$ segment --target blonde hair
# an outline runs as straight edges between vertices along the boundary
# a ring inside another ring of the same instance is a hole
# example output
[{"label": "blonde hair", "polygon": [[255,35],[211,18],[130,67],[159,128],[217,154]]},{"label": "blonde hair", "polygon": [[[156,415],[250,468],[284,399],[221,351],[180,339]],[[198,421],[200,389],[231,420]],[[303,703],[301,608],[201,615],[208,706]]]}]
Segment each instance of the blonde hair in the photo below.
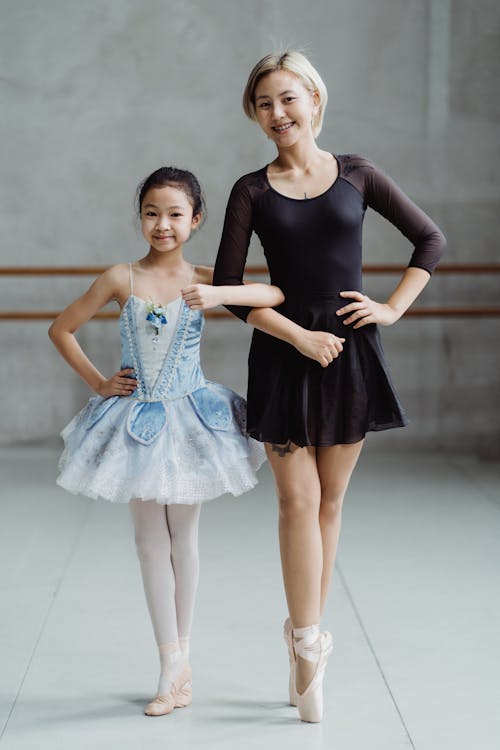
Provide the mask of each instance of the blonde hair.
[{"label": "blonde hair", "polygon": [[319,104],[314,114],[312,124],[313,134],[316,138],[321,131],[324,114],[328,98],[327,89],[319,73],[303,54],[295,50],[287,50],[282,53],[271,53],[263,57],[254,67],[249,76],[243,95],[243,110],[249,119],[256,121],[255,98],[255,91],[258,83],[265,76],[276,71],[285,70],[297,76],[308,91],[312,94],[317,91],[319,96]]}]

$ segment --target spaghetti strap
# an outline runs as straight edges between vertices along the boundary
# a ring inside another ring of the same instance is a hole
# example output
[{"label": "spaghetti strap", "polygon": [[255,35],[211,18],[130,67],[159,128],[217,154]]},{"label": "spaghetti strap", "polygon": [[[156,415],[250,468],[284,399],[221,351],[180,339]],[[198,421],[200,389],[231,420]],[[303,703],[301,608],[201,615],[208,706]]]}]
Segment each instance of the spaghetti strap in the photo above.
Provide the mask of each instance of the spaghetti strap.
[{"label": "spaghetti strap", "polygon": [[129,277],[130,291],[130,295],[133,295],[133,280],[132,263],[129,263]]}]

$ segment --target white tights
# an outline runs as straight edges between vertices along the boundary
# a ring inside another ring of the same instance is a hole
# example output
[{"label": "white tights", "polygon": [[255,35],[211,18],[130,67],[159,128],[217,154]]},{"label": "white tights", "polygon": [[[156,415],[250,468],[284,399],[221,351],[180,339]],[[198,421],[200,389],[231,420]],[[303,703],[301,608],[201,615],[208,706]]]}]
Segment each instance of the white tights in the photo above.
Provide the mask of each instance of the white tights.
[{"label": "white tights", "polygon": [[166,683],[174,681],[177,670],[175,663],[181,668],[179,651],[187,657],[188,647],[199,575],[198,528],[201,505],[161,505],[153,501],[131,500],[130,506],[135,532],[136,548],[140,563],[145,593],[154,632],[160,655],[161,670],[159,693],[166,691]]}]

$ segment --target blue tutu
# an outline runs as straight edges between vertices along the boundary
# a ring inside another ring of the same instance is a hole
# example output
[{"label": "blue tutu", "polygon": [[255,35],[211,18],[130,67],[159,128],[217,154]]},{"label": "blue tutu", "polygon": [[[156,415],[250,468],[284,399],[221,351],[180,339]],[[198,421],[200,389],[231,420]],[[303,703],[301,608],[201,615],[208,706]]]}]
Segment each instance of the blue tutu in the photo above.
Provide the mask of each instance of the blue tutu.
[{"label": "blue tutu", "polygon": [[65,446],[60,462],[57,483],[71,492],[122,503],[132,499],[153,500],[162,504],[195,504],[228,493],[238,495],[252,488],[257,483],[256,472],[265,459],[264,445],[246,435],[246,402],[229,388],[206,380],[200,366],[199,347],[204,321],[202,311],[193,311],[180,299],[175,301],[165,329],[170,326],[167,345],[163,339],[164,331],[157,332],[146,319],[145,301],[131,294],[120,315],[120,329],[122,348],[122,369],[132,368],[137,381],[137,389],[128,397],[93,397],[62,432]]}]

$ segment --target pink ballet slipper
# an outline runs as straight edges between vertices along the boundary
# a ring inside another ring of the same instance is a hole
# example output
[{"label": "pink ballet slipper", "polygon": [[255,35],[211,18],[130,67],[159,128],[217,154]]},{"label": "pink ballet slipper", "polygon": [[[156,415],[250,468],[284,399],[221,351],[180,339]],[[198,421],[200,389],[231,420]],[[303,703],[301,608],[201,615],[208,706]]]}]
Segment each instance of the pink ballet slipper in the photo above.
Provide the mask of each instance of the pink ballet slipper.
[{"label": "pink ballet slipper", "polygon": [[190,665],[186,666],[175,680],[169,693],[165,695],[158,695],[148,704],[144,710],[145,715],[152,716],[160,716],[169,714],[176,708],[186,707],[192,703],[192,684],[191,679],[192,675]]},{"label": "pink ballet slipper", "polygon": [[175,704],[175,692],[173,689],[166,695],[158,695],[148,704],[144,710],[144,714],[148,716],[160,716],[169,714],[174,710]]},{"label": "pink ballet slipper", "polygon": [[192,703],[192,684],[190,676],[189,678],[180,688],[176,693],[175,708],[179,708],[186,707]]}]

